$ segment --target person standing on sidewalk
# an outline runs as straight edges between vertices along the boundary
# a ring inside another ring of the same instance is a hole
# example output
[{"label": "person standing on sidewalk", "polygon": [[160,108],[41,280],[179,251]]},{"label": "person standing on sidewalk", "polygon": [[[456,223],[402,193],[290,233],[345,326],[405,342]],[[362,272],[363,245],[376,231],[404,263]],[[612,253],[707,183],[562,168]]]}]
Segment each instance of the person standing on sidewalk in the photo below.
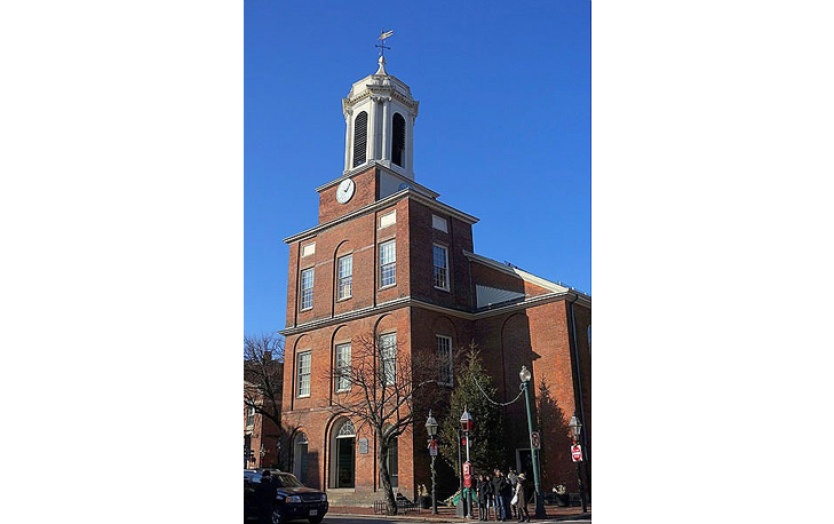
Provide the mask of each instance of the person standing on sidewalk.
[{"label": "person standing on sidewalk", "polygon": [[522,473],[517,476],[517,484],[515,490],[516,503],[518,515],[517,520],[519,523],[524,522],[530,522],[530,516],[527,508],[528,500],[528,492],[527,488],[526,477],[524,473]]},{"label": "person standing on sidewalk", "polygon": [[479,521],[486,521],[487,509],[487,499],[486,486],[487,482],[482,474],[478,476],[477,485],[478,515]]},{"label": "person standing on sidewalk", "polygon": [[[512,468],[508,468],[507,478],[511,486],[512,493],[515,493],[516,487],[518,482],[517,477],[516,471]],[[518,513],[517,506],[511,503],[510,508],[512,513],[511,514],[513,518],[518,518]]]},{"label": "person standing on sidewalk", "polygon": [[496,508],[494,488],[492,484],[492,477],[488,474],[484,476],[485,484],[485,491],[487,499],[486,520],[491,520],[492,517],[490,515],[491,511],[495,515],[495,519],[498,520],[497,508]]}]

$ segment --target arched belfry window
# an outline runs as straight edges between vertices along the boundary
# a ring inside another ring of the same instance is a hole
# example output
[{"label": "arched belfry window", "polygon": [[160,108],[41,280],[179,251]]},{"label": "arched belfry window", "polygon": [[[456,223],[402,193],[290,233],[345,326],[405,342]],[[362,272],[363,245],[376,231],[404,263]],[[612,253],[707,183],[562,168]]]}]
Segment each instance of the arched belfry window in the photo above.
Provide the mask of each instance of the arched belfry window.
[{"label": "arched belfry window", "polygon": [[406,139],[405,135],[406,131],[405,126],[405,118],[399,113],[395,113],[393,117],[393,126],[392,145],[391,158],[393,163],[401,167],[404,167],[405,148]]},{"label": "arched belfry window", "polygon": [[368,112],[362,111],[357,116],[354,122],[354,136],[353,159],[353,167],[356,167],[366,162],[368,117]]}]

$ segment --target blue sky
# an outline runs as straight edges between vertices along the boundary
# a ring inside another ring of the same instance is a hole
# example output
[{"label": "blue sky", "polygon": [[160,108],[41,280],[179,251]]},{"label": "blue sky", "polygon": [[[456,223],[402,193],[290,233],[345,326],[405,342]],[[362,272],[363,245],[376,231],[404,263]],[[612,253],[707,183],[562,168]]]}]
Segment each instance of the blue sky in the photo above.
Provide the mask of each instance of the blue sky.
[{"label": "blue sky", "polygon": [[406,82],[421,105],[414,132],[415,180],[439,193],[441,201],[481,219],[473,228],[476,253],[511,263],[534,274],[591,293],[591,113],[590,2],[581,0],[502,2],[436,2],[388,3],[384,9],[359,10],[355,4],[317,1],[281,2],[247,0],[244,4],[244,328],[247,335],[274,332],[284,327],[288,254],[283,238],[317,225],[318,186],[342,175],[345,125],[340,106],[352,83],[377,70],[376,39],[382,29],[394,30],[386,56],[388,72]]}]

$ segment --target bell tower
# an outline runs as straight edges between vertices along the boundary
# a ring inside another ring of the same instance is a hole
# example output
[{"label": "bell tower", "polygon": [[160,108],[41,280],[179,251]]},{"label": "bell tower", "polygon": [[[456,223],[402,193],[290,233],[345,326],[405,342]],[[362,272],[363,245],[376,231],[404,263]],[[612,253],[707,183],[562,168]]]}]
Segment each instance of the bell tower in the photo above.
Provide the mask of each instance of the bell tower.
[{"label": "bell tower", "polygon": [[414,123],[417,116],[419,103],[413,99],[410,89],[405,83],[393,76],[388,74],[385,68],[385,57],[381,55],[378,61],[378,71],[354,83],[346,98],[341,101],[346,124],[345,153],[345,163],[344,176],[356,172],[377,163],[409,179],[414,181],[413,158],[413,135]]}]

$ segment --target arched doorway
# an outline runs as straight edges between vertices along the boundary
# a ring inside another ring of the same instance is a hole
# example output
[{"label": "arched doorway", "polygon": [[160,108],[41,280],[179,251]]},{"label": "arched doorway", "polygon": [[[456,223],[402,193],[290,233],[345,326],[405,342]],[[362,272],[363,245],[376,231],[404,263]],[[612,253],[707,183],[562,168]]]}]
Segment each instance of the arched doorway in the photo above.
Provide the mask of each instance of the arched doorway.
[{"label": "arched doorway", "polygon": [[302,483],[307,484],[308,449],[308,440],[306,434],[302,431],[298,432],[293,440],[293,473]]},{"label": "arched doorway", "polygon": [[331,470],[331,486],[338,488],[355,488],[355,430],[351,421],[345,418],[339,421],[334,427],[332,443]]}]

